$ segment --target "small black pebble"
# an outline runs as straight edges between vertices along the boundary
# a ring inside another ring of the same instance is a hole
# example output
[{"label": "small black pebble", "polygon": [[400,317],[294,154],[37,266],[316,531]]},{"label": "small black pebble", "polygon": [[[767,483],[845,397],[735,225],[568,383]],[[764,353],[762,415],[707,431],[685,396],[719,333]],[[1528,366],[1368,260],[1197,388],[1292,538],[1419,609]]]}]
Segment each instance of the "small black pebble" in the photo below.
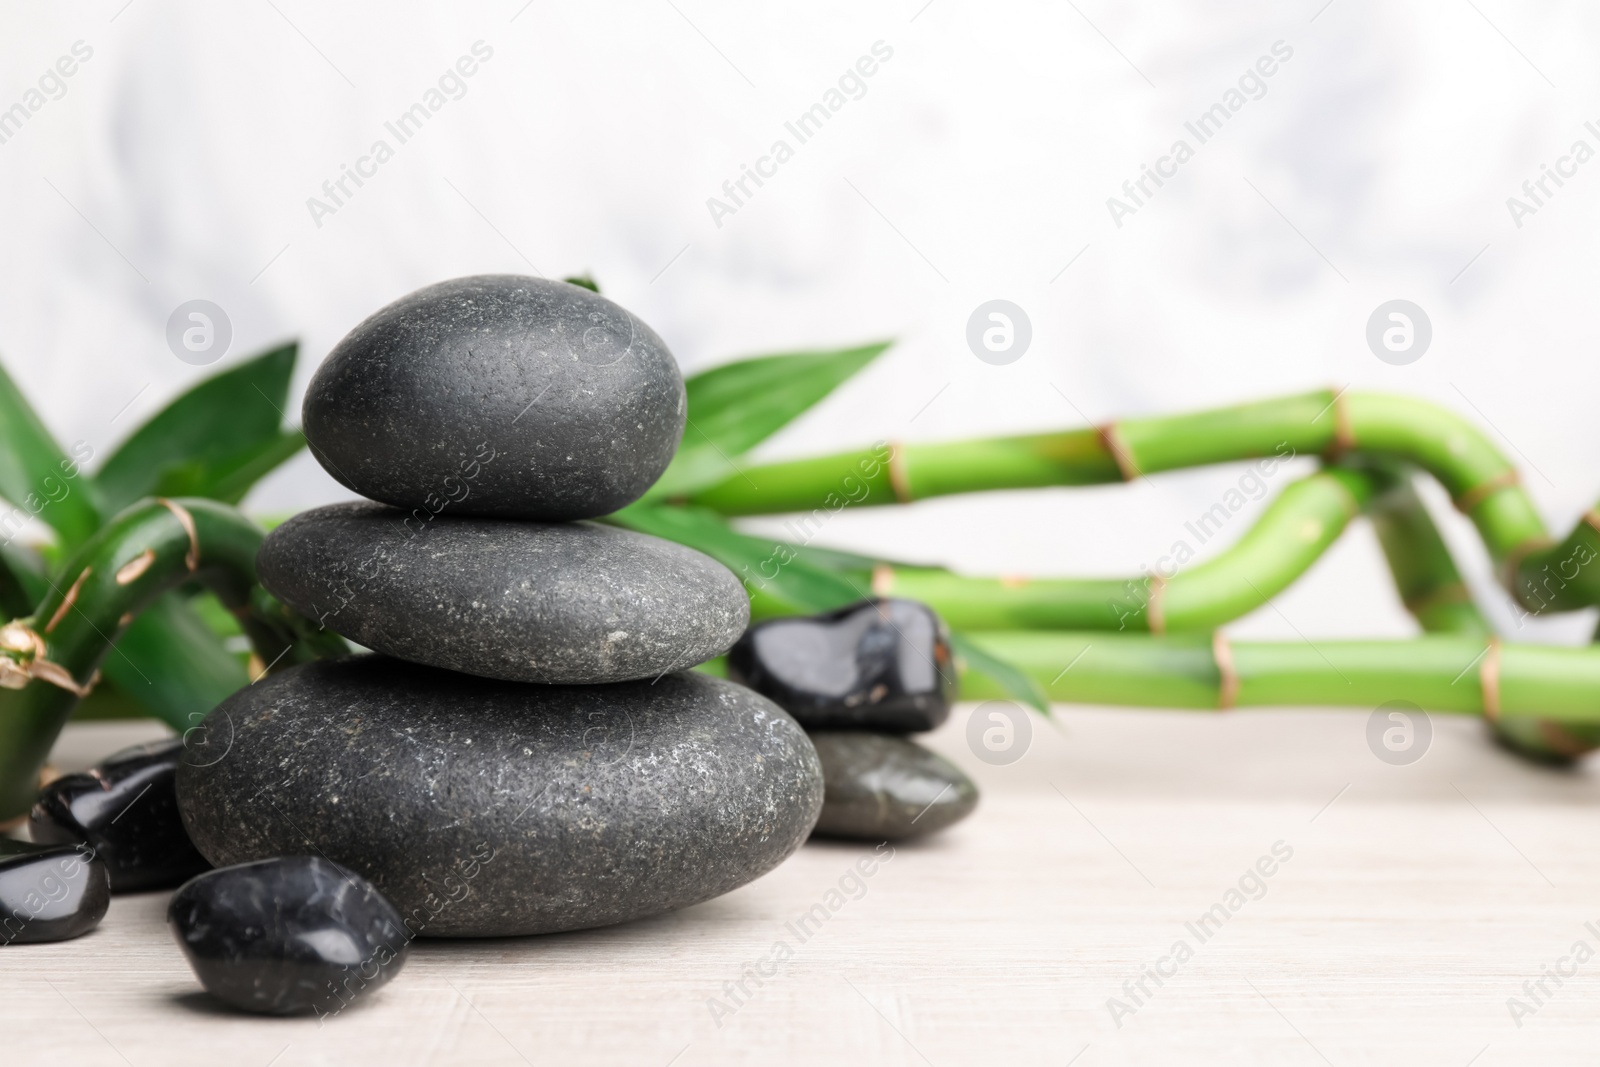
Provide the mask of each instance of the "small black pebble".
[{"label": "small black pebble", "polygon": [[314,1013],[324,1019],[382,987],[403,967],[409,938],[398,912],[369,882],[339,865],[317,857],[289,856],[222,868],[199,875],[182,886],[171,900],[168,916],[176,939],[206,991],[231,1006],[251,1012],[280,1015]]},{"label": "small black pebble", "polygon": [[81,936],[96,927],[109,908],[110,890],[106,865],[82,845],[33,844],[0,838],[0,945],[61,941]]},{"label": "small black pebble", "polygon": [[960,769],[941,756],[905,738],[855,731],[813,733],[811,737],[822,765],[825,785],[824,805],[814,831],[817,836],[877,841],[906,839],[936,832],[963,819],[977,807],[978,788]]},{"label": "small black pebble", "polygon": [[894,733],[930,731],[946,721],[958,682],[947,628],[935,612],[919,602],[900,599],[871,599],[817,616],[777,619],[751,626],[728,653],[728,675],[784,707],[806,730],[858,729]]},{"label": "small black pebble", "polygon": [[185,751],[181,739],[174,738],[121,750],[87,772],[59,777],[43,789],[30,814],[30,835],[34,842],[58,844],[86,843],[107,867],[113,894],[172,888],[210,867],[191,842],[181,820],[175,796],[175,770]]}]

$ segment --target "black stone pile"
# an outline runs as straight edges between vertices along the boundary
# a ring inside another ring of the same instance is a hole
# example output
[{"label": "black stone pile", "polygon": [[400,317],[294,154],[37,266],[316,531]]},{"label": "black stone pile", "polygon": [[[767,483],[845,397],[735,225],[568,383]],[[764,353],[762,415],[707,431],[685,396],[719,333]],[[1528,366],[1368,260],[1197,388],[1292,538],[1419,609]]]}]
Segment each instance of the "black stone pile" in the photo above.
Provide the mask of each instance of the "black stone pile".
[{"label": "black stone pile", "polygon": [[95,928],[107,912],[111,894],[173,888],[210,866],[188,839],[177,812],[174,774],[184,747],[177,738],[118,751],[87,771],[56,777],[43,788],[29,816],[30,844],[0,837],[0,944],[58,941],[78,937]]},{"label": "black stone pile", "polygon": [[485,276],[440,283],[395,302],[356,327],[320,366],[307,392],[302,421],[312,452],[336,480],[373,501],[323,507],[295,517],[269,535],[258,557],[259,578],[269,592],[373,653],[287,669],[233,695],[203,721],[204,758],[186,758],[177,770],[177,805],[197,851],[218,868],[183,887],[170,910],[175,933],[208,989],[237,1006],[265,1012],[332,1011],[393,975],[412,937],[538,934],[605,925],[683,907],[728,891],[772,869],[807,839],[822,806],[822,769],[808,736],[782,708],[747,688],[686,669],[725,651],[746,628],[749,604],[738,580],[717,562],[678,544],[587,521],[632,503],[660,476],[675,452],[686,420],[684,385],[670,353],[645,323],[587,288],[525,277]]},{"label": "black stone pile", "polygon": [[904,599],[874,599],[814,617],[777,619],[752,626],[728,653],[728,675],[780,704],[807,730],[822,762],[826,794],[815,832],[821,836],[880,841],[917,837],[948,827],[969,815],[979,799],[976,785],[952,763],[903,735],[934,730],[947,719],[958,681],[947,627],[928,606]]}]

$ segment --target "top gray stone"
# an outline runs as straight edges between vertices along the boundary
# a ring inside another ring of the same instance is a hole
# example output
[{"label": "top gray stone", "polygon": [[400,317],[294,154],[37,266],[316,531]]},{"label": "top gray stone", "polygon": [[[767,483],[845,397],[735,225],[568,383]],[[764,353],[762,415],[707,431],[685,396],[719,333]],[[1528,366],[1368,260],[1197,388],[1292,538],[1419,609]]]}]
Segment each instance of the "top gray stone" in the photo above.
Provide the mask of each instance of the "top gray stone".
[{"label": "top gray stone", "polygon": [[685,389],[675,361],[659,337],[628,311],[594,292],[563,282],[510,275],[483,275],[438,283],[398,299],[359,324],[331,351],[309,384],[303,407],[303,427],[312,452],[334,478],[362,496],[408,509],[544,520],[569,520],[605,515],[639,498],[662,474],[679,444],[686,418]]}]

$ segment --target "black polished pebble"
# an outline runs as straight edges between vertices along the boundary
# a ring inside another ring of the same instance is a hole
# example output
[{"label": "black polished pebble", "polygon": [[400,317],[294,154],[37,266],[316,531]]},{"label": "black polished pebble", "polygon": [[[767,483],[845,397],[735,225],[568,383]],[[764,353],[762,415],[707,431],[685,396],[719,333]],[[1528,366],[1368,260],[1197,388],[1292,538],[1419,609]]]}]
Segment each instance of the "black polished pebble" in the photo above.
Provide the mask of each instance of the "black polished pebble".
[{"label": "black polished pebble", "polygon": [[976,808],[978,787],[958,768],[939,755],[903,737],[856,731],[815,732],[810,734],[823,768],[825,795],[822,811],[814,832],[819,836],[879,841],[912,838],[936,832],[962,820]]},{"label": "black polished pebble", "polygon": [[337,481],[365,497],[416,511],[420,520],[436,512],[565,521],[604,515],[637,499],[664,471],[680,442],[686,419],[686,393],[677,365],[659,336],[625,309],[585,287],[513,274],[457,278],[423,288],[384,307],[357,326],[335,347],[311,379],[303,406],[303,428],[313,454]]},{"label": "black polished pebble", "polygon": [[605,925],[681,908],[727,892],[768,872],[801,845],[811,831],[823,798],[822,771],[806,733],[776,705],[743,687],[693,671],[619,685],[547,686],[491,681],[372,655],[291,667],[234,694],[204,719],[211,763],[183,762],[178,773],[178,805],[201,853],[220,866],[293,852],[316,852],[367,876],[404,914],[408,932],[430,936],[496,936],[553,932]]},{"label": "black polished pebble", "polygon": [[728,653],[728,675],[777,702],[808,730],[857,729],[898,733],[929,731],[944,723],[956,694],[957,678],[947,627],[929,607],[914,601],[891,598],[868,600],[817,616],[775,619],[752,626]]},{"label": "black polished pebble", "polygon": [[232,1007],[256,1013],[282,1015],[314,1013],[323,1019],[372,994],[395,977],[405,961],[410,940],[398,911],[367,880],[321,857],[299,855],[280,857],[209,871],[185,883],[173,896],[167,914],[172,933],[206,991]]},{"label": "black polished pebble", "polygon": [[43,788],[30,814],[30,836],[35,843],[86,843],[107,868],[113,893],[173,888],[210,866],[190,841],[177,809],[174,782],[176,768],[185,751],[181,739],[173,738],[119,751],[88,771],[62,776]]},{"label": "black polished pebble", "polygon": [[724,565],[689,547],[647,535],[595,523],[545,523],[439,516],[413,534],[401,512],[379,504],[354,502],[318,508],[295,516],[269,533],[256,560],[261,582],[271,592],[308,617],[370,649],[412,661],[489,678],[551,684],[593,684],[651,678],[693,666],[727,650],[748,623],[748,598],[738,580]]},{"label": "black polished pebble", "polygon": [[0,838],[0,945],[61,941],[81,936],[98,925],[110,905],[110,887],[106,866],[83,845],[33,844]]}]

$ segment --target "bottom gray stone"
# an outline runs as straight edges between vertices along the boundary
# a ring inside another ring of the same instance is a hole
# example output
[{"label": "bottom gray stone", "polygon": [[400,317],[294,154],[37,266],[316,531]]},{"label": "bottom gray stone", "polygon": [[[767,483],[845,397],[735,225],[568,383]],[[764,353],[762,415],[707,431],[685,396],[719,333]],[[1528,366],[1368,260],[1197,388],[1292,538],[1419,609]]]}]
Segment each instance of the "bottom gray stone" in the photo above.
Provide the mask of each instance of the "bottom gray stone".
[{"label": "bottom gray stone", "polygon": [[691,672],[664,676],[657,681],[588,686],[545,686],[487,680],[374,656],[293,668],[240,691],[208,715],[178,770],[176,791],[184,822],[199,851],[218,867],[287,854],[320,855],[366,876],[400,910],[410,936],[495,936],[554,932],[611,924],[684,907],[724,893],[769,871],[803,843],[816,821],[824,795],[820,763],[803,730],[774,703],[734,683]]}]

